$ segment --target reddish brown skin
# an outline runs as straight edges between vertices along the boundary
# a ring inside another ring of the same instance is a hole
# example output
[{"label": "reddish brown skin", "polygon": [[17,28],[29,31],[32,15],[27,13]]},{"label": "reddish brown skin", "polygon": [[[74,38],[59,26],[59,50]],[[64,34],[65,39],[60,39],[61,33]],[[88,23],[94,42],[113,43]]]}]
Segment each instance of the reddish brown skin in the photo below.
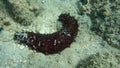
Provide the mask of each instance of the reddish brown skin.
[{"label": "reddish brown skin", "polygon": [[[74,40],[75,36],[77,35],[78,29],[78,25],[77,20],[73,17],[72,17],[68,14],[62,14],[60,15],[58,20],[62,22],[62,26],[63,26],[60,30],[51,34],[43,34],[30,32],[26,32],[27,36],[28,37],[24,37],[21,41],[21,39],[18,40],[22,43],[24,43],[28,45],[28,47],[30,47],[32,49],[38,51],[36,52],[41,52],[45,54],[51,54],[58,53],[65,49],[65,48],[70,46],[70,45]],[[15,35],[15,39],[21,38],[21,36],[16,34]]]}]

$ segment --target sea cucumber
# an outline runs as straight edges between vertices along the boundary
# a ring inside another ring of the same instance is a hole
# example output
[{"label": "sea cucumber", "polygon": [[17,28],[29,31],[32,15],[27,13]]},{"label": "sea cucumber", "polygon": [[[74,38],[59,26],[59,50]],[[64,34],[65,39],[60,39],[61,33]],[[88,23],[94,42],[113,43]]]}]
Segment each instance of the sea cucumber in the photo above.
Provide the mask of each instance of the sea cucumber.
[{"label": "sea cucumber", "polygon": [[62,25],[62,28],[56,32],[55,32],[51,34],[43,34],[31,32],[16,32],[14,35],[14,39],[20,41],[18,42],[23,43],[27,45],[28,45],[29,48],[38,51],[36,52],[41,52],[45,54],[51,54],[58,53],[65,49],[65,48],[70,46],[71,43],[75,41],[75,38],[78,32],[78,23],[76,19],[73,17],[69,15],[71,14],[61,14],[59,17],[58,21],[61,21]]}]

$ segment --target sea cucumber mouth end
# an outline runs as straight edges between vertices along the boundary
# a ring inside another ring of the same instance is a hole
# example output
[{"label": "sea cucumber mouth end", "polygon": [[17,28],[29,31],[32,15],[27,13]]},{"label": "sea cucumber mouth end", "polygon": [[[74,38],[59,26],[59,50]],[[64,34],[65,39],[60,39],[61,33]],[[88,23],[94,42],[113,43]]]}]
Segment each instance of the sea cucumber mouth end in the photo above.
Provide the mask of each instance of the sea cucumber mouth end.
[{"label": "sea cucumber mouth end", "polygon": [[20,42],[21,43],[23,43],[27,37],[27,36],[26,32],[16,32],[14,35],[14,40],[16,40]]}]

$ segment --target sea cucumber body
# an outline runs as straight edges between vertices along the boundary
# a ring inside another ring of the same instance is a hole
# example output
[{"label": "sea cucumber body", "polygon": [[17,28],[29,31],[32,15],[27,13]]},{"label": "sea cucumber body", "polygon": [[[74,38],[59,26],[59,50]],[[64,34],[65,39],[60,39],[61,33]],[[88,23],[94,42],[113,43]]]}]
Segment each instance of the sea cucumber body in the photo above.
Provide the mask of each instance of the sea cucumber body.
[{"label": "sea cucumber body", "polygon": [[46,54],[50,54],[57,53],[63,50],[67,47],[69,47],[72,42],[73,42],[76,35],[77,35],[78,29],[78,25],[77,20],[73,17],[72,17],[68,14],[61,14],[59,17],[59,21],[63,22],[62,23],[62,27],[63,26],[60,30],[51,34],[44,34],[29,32],[25,32],[26,35],[21,34],[17,33],[15,35],[15,39],[16,39],[22,43],[24,43],[28,45],[28,47],[30,47],[32,49],[38,51],[36,52],[41,52]]}]

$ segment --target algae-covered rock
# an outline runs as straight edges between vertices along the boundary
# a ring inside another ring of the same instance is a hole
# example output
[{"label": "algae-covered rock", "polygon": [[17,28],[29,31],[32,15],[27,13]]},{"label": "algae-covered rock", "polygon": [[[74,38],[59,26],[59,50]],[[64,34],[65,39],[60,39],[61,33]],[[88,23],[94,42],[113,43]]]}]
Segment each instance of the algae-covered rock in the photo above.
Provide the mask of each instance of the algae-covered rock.
[{"label": "algae-covered rock", "polygon": [[107,0],[103,1],[98,0],[94,1],[96,0],[90,0],[89,3],[90,3],[89,6],[91,7],[90,12],[88,15],[90,16],[92,22],[91,31],[95,32],[96,34],[100,36],[105,40],[107,41],[109,45],[114,46],[112,47],[120,48],[120,11],[119,13],[120,9],[120,5],[119,7],[120,1],[116,0],[109,0],[111,1]]},{"label": "algae-covered rock", "polygon": [[36,16],[35,12],[38,11],[38,8],[30,5],[30,4],[29,0],[28,1],[26,0],[5,0],[4,3],[6,4],[7,10],[9,13],[13,18],[13,19],[21,24],[26,25],[30,24],[32,21],[33,23],[33,21]]},{"label": "algae-covered rock", "polygon": [[120,58],[119,60],[120,54],[119,53],[115,54],[117,53],[111,54],[113,53],[109,53],[105,52],[107,53],[98,53],[94,55],[92,55],[84,60],[80,61],[77,67],[78,68],[119,68],[120,60]]},{"label": "algae-covered rock", "polygon": [[92,22],[91,31],[95,32],[96,34],[100,36],[105,40],[106,40],[108,44],[112,46],[120,49],[120,1],[118,0],[102,0],[104,1],[100,0],[80,0],[80,5],[79,3],[80,7],[79,5],[80,9],[79,14],[83,15],[84,14],[88,15],[91,19]]}]

